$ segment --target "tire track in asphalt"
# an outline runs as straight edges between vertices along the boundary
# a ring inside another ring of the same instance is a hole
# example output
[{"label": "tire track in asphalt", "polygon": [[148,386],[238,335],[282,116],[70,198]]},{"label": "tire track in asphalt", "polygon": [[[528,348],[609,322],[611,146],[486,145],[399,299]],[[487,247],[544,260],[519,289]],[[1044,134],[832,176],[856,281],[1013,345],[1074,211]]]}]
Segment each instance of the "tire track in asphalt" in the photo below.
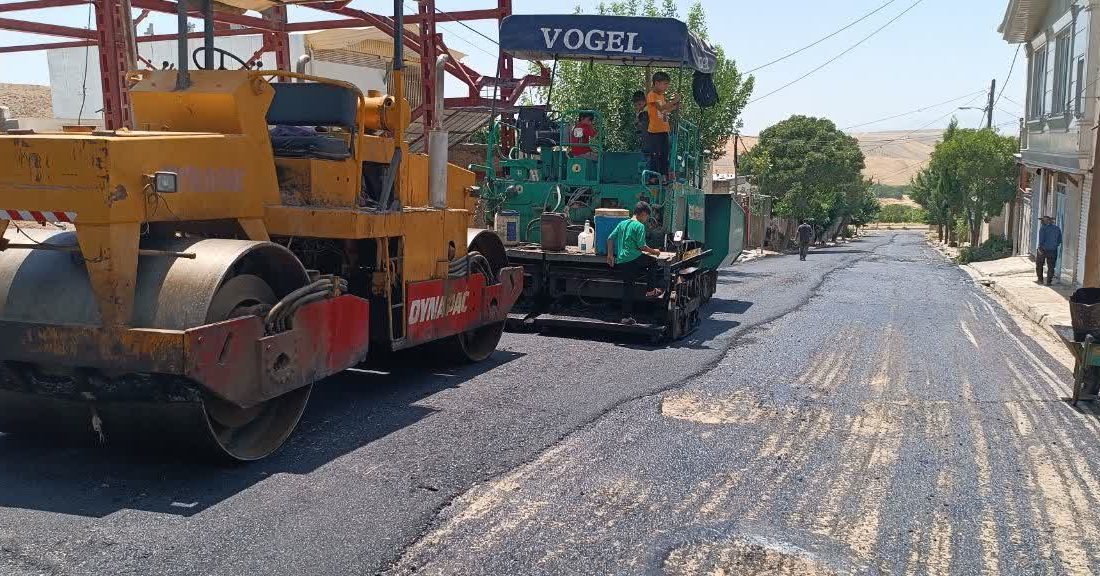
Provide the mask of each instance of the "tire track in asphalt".
[{"label": "tire track in asphalt", "polygon": [[[446,501],[436,508],[433,515],[438,519],[441,512],[453,507],[460,498],[481,486],[501,484],[510,485],[514,482],[516,471],[530,467],[533,463],[541,461],[545,455],[558,453],[567,439],[589,429],[602,419],[626,405],[648,398],[654,398],[684,386],[696,379],[714,370],[731,350],[740,343],[751,340],[757,331],[783,317],[796,313],[822,294],[822,288],[832,278],[865,259],[870,258],[879,250],[894,244],[899,239],[896,232],[889,235],[885,243],[877,245],[863,255],[842,259],[838,265],[824,275],[809,289],[808,294],[795,305],[766,316],[752,325],[743,326],[736,336],[727,340],[723,346],[696,370],[671,382],[665,387],[627,398],[607,408],[597,415],[560,437],[551,449],[534,455],[517,465],[510,471],[487,480],[463,494]],[[437,521],[426,527],[419,537],[401,550],[395,562],[386,572],[391,572],[400,565],[410,550],[435,543],[433,536],[437,529],[445,531]]]}]

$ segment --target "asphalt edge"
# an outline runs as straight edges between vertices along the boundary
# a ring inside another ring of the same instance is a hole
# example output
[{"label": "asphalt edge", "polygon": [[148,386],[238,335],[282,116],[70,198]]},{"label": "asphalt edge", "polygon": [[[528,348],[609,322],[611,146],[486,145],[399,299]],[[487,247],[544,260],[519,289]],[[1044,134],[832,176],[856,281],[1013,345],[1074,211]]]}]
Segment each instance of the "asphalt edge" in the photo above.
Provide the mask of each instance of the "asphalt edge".
[{"label": "asphalt edge", "polygon": [[[1008,308],[1018,313],[1038,326],[1048,331],[1050,335],[1057,339],[1060,337],[1054,332],[1049,314],[1039,311],[1024,298],[1006,289],[998,283],[995,276],[987,276],[968,264],[955,264],[978,285],[985,287],[996,296],[998,300]],[[938,246],[932,245],[935,250],[953,263],[955,259],[949,254],[941,250]]]}]

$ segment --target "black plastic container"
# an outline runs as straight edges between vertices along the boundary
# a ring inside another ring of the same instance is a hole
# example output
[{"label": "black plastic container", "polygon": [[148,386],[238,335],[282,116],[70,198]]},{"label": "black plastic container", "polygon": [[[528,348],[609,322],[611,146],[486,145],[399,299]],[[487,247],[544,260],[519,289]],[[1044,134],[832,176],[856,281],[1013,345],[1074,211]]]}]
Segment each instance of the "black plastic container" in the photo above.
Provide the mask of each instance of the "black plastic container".
[{"label": "black plastic container", "polygon": [[1100,288],[1082,288],[1075,291],[1070,299],[1070,310],[1071,322],[1074,333],[1075,341],[1083,341],[1088,334],[1092,334],[1096,338],[1100,338]]},{"label": "black plastic container", "polygon": [[541,216],[541,232],[540,241],[542,249],[548,251],[565,251],[567,243],[567,221],[564,214],[554,213],[543,213]]}]

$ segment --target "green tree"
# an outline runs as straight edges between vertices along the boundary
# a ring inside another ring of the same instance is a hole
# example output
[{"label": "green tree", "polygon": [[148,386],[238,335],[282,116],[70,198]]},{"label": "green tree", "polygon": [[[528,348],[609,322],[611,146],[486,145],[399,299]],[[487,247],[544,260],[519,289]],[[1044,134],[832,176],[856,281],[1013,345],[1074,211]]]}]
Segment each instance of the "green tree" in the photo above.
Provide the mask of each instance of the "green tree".
[{"label": "green tree", "polygon": [[941,194],[941,187],[938,175],[927,166],[914,176],[910,184],[910,198],[921,206],[926,212],[929,223],[937,226],[938,238],[941,243],[947,240],[945,233],[951,221],[948,203]]},{"label": "green tree", "polygon": [[921,223],[926,221],[927,217],[927,213],[924,209],[900,204],[893,204],[882,207],[878,216],[878,220],[885,223]]},{"label": "green tree", "polygon": [[878,218],[882,207],[874,192],[870,188],[862,196],[852,211],[850,223],[857,227],[861,227]]},{"label": "green tree", "polygon": [[838,130],[833,122],[826,119],[795,115],[764,130],[760,135],[757,145],[742,158],[742,163],[762,192],[774,197],[773,210],[777,215],[799,219],[812,218],[819,223],[828,223],[840,217],[842,224],[854,215],[865,216],[863,209],[869,205],[870,183],[862,177],[864,158],[856,139]]},{"label": "green tree", "polygon": [[940,239],[944,239],[944,227],[948,242],[954,241],[957,220],[963,219],[971,246],[977,246],[983,221],[1002,212],[1005,203],[1013,198],[1015,191],[1015,154],[1018,148],[1016,138],[1000,135],[991,130],[960,129],[954,119],[945,132],[943,140],[935,146],[929,165],[914,178],[911,197],[929,212],[929,219],[940,227]]},{"label": "green tree", "polygon": [[[553,108],[563,111],[585,109],[598,111],[605,118],[604,144],[611,149],[628,150],[640,147],[634,128],[635,115],[630,98],[634,91],[645,89],[647,68],[609,65],[590,62],[564,60],[554,63],[555,77],[552,89],[543,88],[533,91],[527,101],[531,103],[545,103],[548,97]],[[753,89],[753,77],[742,75],[733,59],[726,57],[722,49],[717,47],[718,63],[713,79],[721,101],[713,107],[701,109],[690,96],[692,85],[692,71],[662,68],[648,68],[650,74],[664,69],[673,79],[671,91],[686,95],[679,117],[699,124],[703,149],[711,151],[712,160],[724,155],[726,142],[741,125],[739,117]],[[675,0],[665,0],[659,5],[653,0],[641,3],[637,0],[626,0],[599,4],[597,13],[616,15],[678,17]],[[698,2],[690,8],[686,21],[690,31],[703,38],[707,37],[707,25],[702,5]],[[538,67],[532,63],[532,70]]]},{"label": "green tree", "polygon": [[1014,137],[1002,136],[991,130],[964,130],[935,148],[931,164],[933,169],[949,176],[957,193],[953,195],[957,214],[966,218],[969,224],[970,246],[978,246],[982,221],[1001,212],[1006,202],[1013,198],[1015,191],[1015,154],[1019,148]]}]

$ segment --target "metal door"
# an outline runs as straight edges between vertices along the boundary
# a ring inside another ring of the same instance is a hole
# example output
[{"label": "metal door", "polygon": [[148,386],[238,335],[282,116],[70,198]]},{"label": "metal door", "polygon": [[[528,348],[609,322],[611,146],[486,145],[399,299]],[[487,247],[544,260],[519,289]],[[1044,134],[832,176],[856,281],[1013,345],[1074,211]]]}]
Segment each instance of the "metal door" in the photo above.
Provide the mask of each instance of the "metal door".
[{"label": "metal door", "polygon": [[[1065,236],[1065,212],[1066,184],[1060,183],[1056,186],[1055,203],[1055,223],[1062,232],[1063,245]],[[1063,249],[1060,244],[1058,251],[1058,255],[1056,261],[1056,276],[1061,280],[1063,267],[1062,258]]]}]

